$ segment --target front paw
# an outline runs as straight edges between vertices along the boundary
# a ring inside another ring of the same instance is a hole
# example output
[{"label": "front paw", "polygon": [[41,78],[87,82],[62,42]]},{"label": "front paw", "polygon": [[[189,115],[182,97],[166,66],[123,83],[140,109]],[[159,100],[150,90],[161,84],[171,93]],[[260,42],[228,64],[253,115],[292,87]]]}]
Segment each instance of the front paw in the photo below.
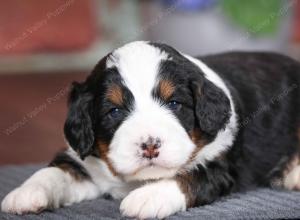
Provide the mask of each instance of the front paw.
[{"label": "front paw", "polygon": [[16,214],[36,213],[40,212],[48,207],[50,203],[49,197],[45,188],[42,186],[38,184],[27,184],[29,185],[24,185],[14,190],[7,195],[2,202],[1,206],[1,210],[4,212]]},{"label": "front paw", "polygon": [[123,215],[130,217],[136,217],[141,219],[150,218],[164,218],[175,213],[179,211],[184,211],[186,208],[186,201],[184,195],[175,181],[171,180],[165,180],[149,184],[135,190],[131,192],[128,196],[124,198],[120,205],[120,209]]}]

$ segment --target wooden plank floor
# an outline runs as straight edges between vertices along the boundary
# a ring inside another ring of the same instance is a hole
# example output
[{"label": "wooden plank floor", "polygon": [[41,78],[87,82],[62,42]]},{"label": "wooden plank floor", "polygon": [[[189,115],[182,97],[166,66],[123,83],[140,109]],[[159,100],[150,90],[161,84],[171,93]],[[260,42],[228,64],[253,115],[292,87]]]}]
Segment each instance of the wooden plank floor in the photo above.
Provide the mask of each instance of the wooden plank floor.
[{"label": "wooden plank floor", "polygon": [[20,164],[42,162],[48,162],[58,150],[65,147],[63,132],[63,126],[67,109],[66,102],[70,85],[73,80],[83,81],[87,74],[77,73],[50,73],[48,74],[5,75],[0,75],[0,165],[7,164]]}]

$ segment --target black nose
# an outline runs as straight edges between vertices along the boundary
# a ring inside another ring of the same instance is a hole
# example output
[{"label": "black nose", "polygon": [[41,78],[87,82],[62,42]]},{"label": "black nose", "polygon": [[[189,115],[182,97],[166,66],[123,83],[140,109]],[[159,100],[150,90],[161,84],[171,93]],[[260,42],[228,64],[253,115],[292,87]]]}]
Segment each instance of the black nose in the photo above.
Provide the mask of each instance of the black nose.
[{"label": "black nose", "polygon": [[150,159],[155,158],[159,156],[159,152],[158,148],[160,148],[161,144],[161,142],[159,138],[153,139],[155,138],[149,137],[150,138],[146,141],[148,142],[143,142],[141,145],[142,151],[143,149],[143,157]]}]

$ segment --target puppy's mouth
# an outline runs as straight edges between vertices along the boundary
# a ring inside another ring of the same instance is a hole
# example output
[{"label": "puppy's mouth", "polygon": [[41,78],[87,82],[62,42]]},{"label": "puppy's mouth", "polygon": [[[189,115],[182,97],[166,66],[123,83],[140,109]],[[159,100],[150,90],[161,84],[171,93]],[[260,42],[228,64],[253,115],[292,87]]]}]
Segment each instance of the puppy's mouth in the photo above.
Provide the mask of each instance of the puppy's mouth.
[{"label": "puppy's mouth", "polygon": [[171,168],[159,165],[152,161],[150,162],[146,165],[143,165],[138,168],[133,172],[129,175],[135,175],[139,172],[147,168],[151,168],[153,169],[157,168],[166,169],[171,169]]},{"label": "puppy's mouth", "polygon": [[172,177],[176,174],[179,169],[178,167],[174,167],[162,165],[154,161],[151,160],[141,165],[132,172],[127,174],[123,176],[126,181],[139,180],[152,180],[164,178],[168,178]]}]

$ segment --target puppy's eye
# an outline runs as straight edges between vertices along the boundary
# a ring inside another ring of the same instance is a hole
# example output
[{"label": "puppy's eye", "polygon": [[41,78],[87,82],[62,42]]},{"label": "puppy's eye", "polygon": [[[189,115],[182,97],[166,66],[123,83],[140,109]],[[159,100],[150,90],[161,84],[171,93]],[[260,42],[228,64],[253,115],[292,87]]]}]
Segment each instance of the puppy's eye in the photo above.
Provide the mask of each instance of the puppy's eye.
[{"label": "puppy's eye", "polygon": [[122,110],[118,108],[113,108],[108,112],[109,116],[111,116],[113,118],[117,118],[122,115]]},{"label": "puppy's eye", "polygon": [[179,102],[175,101],[171,101],[167,103],[168,108],[174,111],[179,110],[181,106],[181,104]]}]

